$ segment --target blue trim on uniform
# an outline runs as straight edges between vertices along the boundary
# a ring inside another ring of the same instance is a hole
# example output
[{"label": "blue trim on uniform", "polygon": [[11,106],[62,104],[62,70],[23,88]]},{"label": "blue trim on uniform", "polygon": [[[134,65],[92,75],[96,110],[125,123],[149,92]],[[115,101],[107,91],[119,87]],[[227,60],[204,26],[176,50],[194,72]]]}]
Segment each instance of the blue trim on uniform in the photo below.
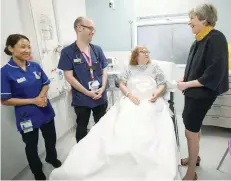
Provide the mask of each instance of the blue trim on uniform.
[{"label": "blue trim on uniform", "polygon": [[46,85],[50,84],[50,80],[48,78],[47,81],[46,81],[43,83],[41,84]]}]

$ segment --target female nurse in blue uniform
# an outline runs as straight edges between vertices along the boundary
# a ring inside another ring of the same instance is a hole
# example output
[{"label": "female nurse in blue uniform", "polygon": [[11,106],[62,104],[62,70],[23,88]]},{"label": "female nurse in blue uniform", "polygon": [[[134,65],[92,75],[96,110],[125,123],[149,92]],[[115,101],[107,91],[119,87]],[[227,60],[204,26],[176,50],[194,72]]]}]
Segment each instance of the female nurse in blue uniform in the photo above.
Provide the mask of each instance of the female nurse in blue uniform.
[{"label": "female nurse in blue uniform", "polygon": [[18,131],[21,133],[23,142],[26,144],[25,149],[30,168],[36,180],[45,180],[46,178],[42,170],[42,163],[39,158],[37,150],[39,132],[39,128],[41,131],[45,141],[46,153],[46,162],[50,163],[56,168],[61,166],[61,162],[57,158],[57,154],[55,146],[56,144],[56,132],[54,122],[55,113],[49,101],[46,97],[48,89],[48,85],[50,82],[45,73],[37,63],[27,61],[31,52],[30,42],[28,38],[19,34],[12,34],[7,38],[6,45],[4,52],[8,55],[12,56],[7,64],[1,68],[1,101],[3,105],[15,106],[16,123]]}]

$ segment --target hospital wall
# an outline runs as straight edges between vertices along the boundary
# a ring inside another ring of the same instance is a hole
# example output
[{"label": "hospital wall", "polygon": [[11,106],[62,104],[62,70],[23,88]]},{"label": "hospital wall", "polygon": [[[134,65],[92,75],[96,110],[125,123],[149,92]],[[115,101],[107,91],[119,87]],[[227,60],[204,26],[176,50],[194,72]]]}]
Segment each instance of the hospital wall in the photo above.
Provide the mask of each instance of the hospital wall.
[{"label": "hospital wall", "polygon": [[76,33],[75,33],[73,25],[76,18],[80,16],[86,16],[86,9],[85,0],[53,0],[54,9],[56,20],[56,24],[58,32],[59,42],[63,45],[67,45],[74,42],[76,38]]},{"label": "hospital wall", "polygon": [[[28,166],[25,153],[25,147],[20,134],[16,129],[14,111],[13,107],[1,106],[1,180],[10,180],[19,174],[22,170]],[[2,24],[1,28],[2,32],[1,43],[1,66],[6,64],[10,57],[4,54],[5,43],[6,39],[9,34],[18,33],[24,34],[30,38],[32,46],[32,52],[36,62],[40,62],[37,43],[34,31],[33,21],[29,7],[29,0],[1,0],[1,15]],[[61,13],[62,16],[56,16],[56,21],[59,22],[58,26],[59,30],[58,34],[59,38],[62,42],[70,42],[74,41],[75,37],[73,30],[73,19],[80,15],[85,16],[85,4],[84,0],[72,0],[73,5],[65,4],[68,6],[64,6],[64,0],[54,0],[54,10],[58,11],[56,15]],[[71,98],[70,92],[63,95],[51,101],[53,107],[56,113],[55,122],[57,135],[57,139],[59,139],[67,133],[75,124],[75,119],[76,117],[72,107],[70,106]],[[44,154],[45,149],[43,139],[40,132],[39,138],[38,151],[40,155]],[[67,23],[64,32],[63,23]],[[62,19],[65,14],[66,18]],[[45,0],[47,4],[49,2]]]},{"label": "hospital wall", "polygon": [[133,4],[134,6],[133,0],[116,0],[115,6],[115,10],[109,8],[109,1],[101,0],[86,0],[86,12],[88,17],[92,18],[95,24],[96,28],[96,32],[94,36],[93,43],[99,44],[103,49],[105,51],[127,51],[131,50],[131,36],[129,20],[134,20],[134,11]]}]

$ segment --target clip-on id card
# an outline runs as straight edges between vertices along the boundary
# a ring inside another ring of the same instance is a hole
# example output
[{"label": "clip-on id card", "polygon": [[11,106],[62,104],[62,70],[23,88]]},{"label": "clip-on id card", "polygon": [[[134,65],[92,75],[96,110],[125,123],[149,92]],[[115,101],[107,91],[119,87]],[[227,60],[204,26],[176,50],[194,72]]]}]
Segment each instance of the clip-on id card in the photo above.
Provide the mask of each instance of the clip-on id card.
[{"label": "clip-on id card", "polygon": [[26,133],[33,131],[33,126],[31,120],[26,120],[28,121],[24,121],[20,123],[21,127],[23,132]]},{"label": "clip-on id card", "polygon": [[100,84],[99,84],[98,80],[93,80],[95,81],[91,81],[87,84],[89,85],[89,89],[93,91],[98,89]]}]

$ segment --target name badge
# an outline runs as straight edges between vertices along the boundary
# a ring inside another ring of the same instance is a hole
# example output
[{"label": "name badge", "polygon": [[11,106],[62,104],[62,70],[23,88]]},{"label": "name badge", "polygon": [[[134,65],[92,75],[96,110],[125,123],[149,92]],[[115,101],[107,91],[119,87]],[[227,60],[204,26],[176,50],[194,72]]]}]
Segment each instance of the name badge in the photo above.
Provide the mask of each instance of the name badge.
[{"label": "name badge", "polygon": [[33,126],[31,120],[26,120],[28,121],[24,121],[20,123],[22,129],[24,133],[27,133],[33,131]]},{"label": "name badge", "polygon": [[81,59],[74,59],[74,63],[81,63]]},{"label": "name badge", "polygon": [[22,83],[23,82],[27,80],[25,79],[27,78],[23,77],[18,79],[17,80],[18,83]]},{"label": "name badge", "polygon": [[93,91],[98,89],[100,84],[99,83],[96,79],[95,81],[91,81],[88,83],[90,91],[91,90],[93,90]]}]

